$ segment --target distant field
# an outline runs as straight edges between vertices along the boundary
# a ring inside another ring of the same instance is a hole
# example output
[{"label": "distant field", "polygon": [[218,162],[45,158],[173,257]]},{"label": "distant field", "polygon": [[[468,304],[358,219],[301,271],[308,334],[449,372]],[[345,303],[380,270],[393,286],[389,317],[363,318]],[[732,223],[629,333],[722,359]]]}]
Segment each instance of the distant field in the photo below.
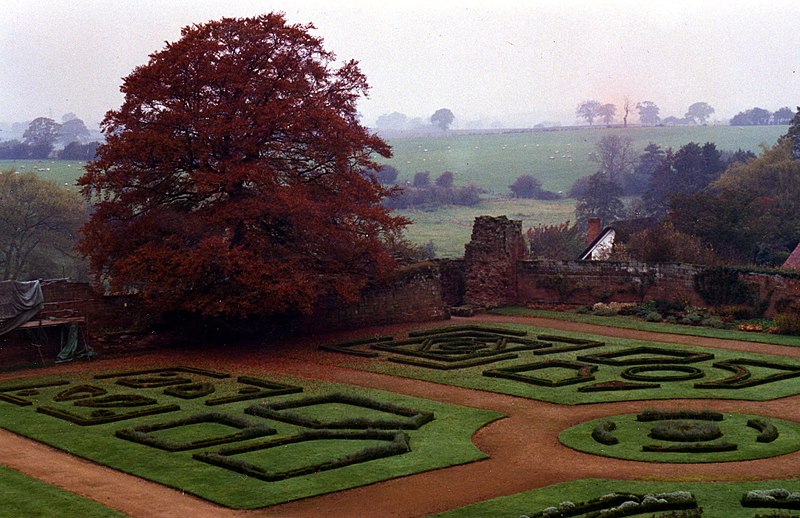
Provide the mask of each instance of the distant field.
[{"label": "distant field", "polygon": [[8,171],[25,172],[34,172],[43,178],[49,179],[59,184],[74,190],[77,190],[75,183],[78,177],[82,175],[84,162],[78,161],[46,160],[0,160],[0,172]]},{"label": "distant field", "polygon": [[399,169],[399,182],[410,180],[417,171],[430,171],[432,180],[444,171],[453,171],[457,185],[473,183],[493,194],[507,194],[509,185],[520,175],[530,174],[541,180],[546,190],[566,192],[577,178],[589,175],[596,171],[596,164],[589,161],[589,155],[603,136],[613,134],[631,137],[638,155],[651,142],[676,149],[690,142],[704,143],[709,142],[715,143],[718,149],[735,151],[739,148],[759,153],[761,143],[771,146],[787,131],[787,126],[736,127],[732,126],[692,126],[680,127],[596,128],[538,131],[479,135],[452,135],[409,138],[393,138],[388,141],[393,147],[394,157],[386,162]]},{"label": "distant field", "polygon": [[420,245],[433,242],[436,256],[442,258],[464,257],[464,244],[469,243],[474,218],[481,215],[490,215],[494,216],[507,215],[510,219],[523,220],[523,230],[539,224],[557,224],[568,220],[574,221],[575,200],[568,199],[552,201],[524,200],[510,199],[502,200],[486,201],[475,207],[467,207],[449,206],[436,211],[418,211],[406,210],[397,212],[413,221],[413,224],[408,227],[406,233],[409,240]]},{"label": "distant field", "polygon": [[[523,219],[523,228],[574,220],[574,200],[543,201],[497,199],[509,193],[508,186],[520,175],[531,174],[541,180],[546,190],[567,192],[575,179],[591,174],[596,170],[596,164],[589,161],[589,155],[603,136],[613,134],[631,137],[638,152],[651,142],[676,149],[689,142],[714,142],[720,150],[749,150],[759,153],[761,144],[772,145],[787,131],[787,126],[734,127],[728,126],[686,127],[607,128],[549,130],[473,135],[455,134],[440,136],[389,139],[395,156],[388,162],[400,170],[399,182],[411,180],[416,172],[427,170],[433,179],[445,170],[453,171],[457,185],[473,183],[487,191],[490,199],[475,207],[448,207],[435,211],[398,211],[413,221],[406,234],[413,243],[424,244],[432,240],[438,257],[461,257],[470,238],[472,222],[478,215],[508,215],[511,219]],[[37,161],[20,161],[0,160],[0,171],[33,171],[73,190],[77,178],[83,173],[83,162],[41,160]]]}]

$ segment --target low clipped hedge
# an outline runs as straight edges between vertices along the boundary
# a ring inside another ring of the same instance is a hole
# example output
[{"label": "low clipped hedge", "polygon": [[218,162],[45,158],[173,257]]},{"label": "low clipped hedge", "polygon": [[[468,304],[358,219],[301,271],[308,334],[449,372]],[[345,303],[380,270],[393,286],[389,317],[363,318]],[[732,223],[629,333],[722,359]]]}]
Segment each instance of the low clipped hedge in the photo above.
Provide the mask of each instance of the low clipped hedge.
[{"label": "low clipped hedge", "polygon": [[196,383],[176,385],[165,388],[163,392],[164,394],[183,399],[193,399],[209,395],[215,392],[215,385],[209,382],[198,382]]},{"label": "low clipped hedge", "polygon": [[721,421],[724,420],[724,415],[718,412],[707,410],[698,411],[684,410],[673,411],[669,410],[660,410],[648,409],[638,414],[636,420],[642,422],[646,422],[664,420],[673,420],[680,419],[685,420],[689,419],[696,420]]},{"label": "low clipped hedge", "polygon": [[[633,381],[652,382],[687,381],[704,377],[704,372],[700,369],[695,367],[684,365],[646,365],[629,367],[621,372],[621,377]],[[661,374],[649,375],[645,373],[664,372],[678,372],[683,374]]]},{"label": "low clipped hedge", "polygon": [[[363,397],[343,394],[331,394],[320,396],[309,397],[278,403],[263,403],[251,406],[245,409],[245,413],[256,416],[314,429],[374,429],[387,430],[410,429],[415,430],[436,418],[433,413],[409,408],[382,401],[378,401]],[[328,403],[338,403],[356,406],[396,415],[398,418],[346,418],[332,422],[324,422],[312,417],[288,410]]]},{"label": "low clipped hedge", "polygon": [[724,440],[712,442],[690,442],[669,444],[647,445],[642,446],[642,452],[669,453],[710,453],[734,451],[738,449],[737,445]]},{"label": "low clipped hedge", "polygon": [[[277,433],[275,429],[262,424],[256,425],[241,417],[218,413],[203,413],[176,420],[153,424],[143,425],[116,431],[115,436],[119,438],[172,452],[190,450],[261,437]],[[153,432],[201,423],[215,423],[239,429],[237,433],[185,442],[180,442],[152,435]]]},{"label": "low clipped hedge", "polygon": [[208,399],[204,402],[208,406],[213,406],[268,397],[297,393],[301,392],[304,388],[285,384],[267,381],[247,376],[241,376],[237,378],[237,382],[249,386],[240,389],[238,394]]},{"label": "low clipped hedge", "polygon": [[[489,377],[503,378],[530,384],[549,387],[558,387],[595,380],[593,373],[599,370],[597,366],[569,360],[549,360],[547,361],[518,365],[484,371],[483,375]],[[548,368],[562,368],[575,370],[578,375],[558,380],[553,380],[532,376],[526,373],[534,371]]]},{"label": "low clipped hedge", "polygon": [[800,492],[791,492],[783,488],[777,488],[773,489],[748,491],[742,498],[741,503],[742,507],[755,508],[770,508],[792,510],[800,510]]},{"label": "low clipped hedge", "polygon": [[[69,384],[71,381],[63,380],[57,380],[55,381],[23,384],[21,385],[14,385],[0,388],[0,401],[5,401],[20,406],[28,406],[32,405],[32,402],[24,398],[24,394],[26,391],[65,385]],[[24,393],[19,395],[10,394],[10,392]]]},{"label": "low clipped hedge", "polygon": [[619,439],[611,433],[616,429],[616,424],[612,421],[604,421],[595,427],[592,433],[592,438],[599,443],[606,445],[614,445],[619,443]]},{"label": "low clipped hedge", "polygon": [[485,365],[502,361],[518,358],[518,355],[513,353],[505,353],[464,360],[454,361],[441,358],[436,361],[403,357],[390,357],[386,359],[390,362],[418,367],[422,367],[439,370],[453,370],[478,366]]},{"label": "low clipped hedge", "polygon": [[[714,363],[713,367],[733,372],[733,376],[717,381],[695,384],[693,387],[703,389],[734,389],[751,387],[782,380],[794,378],[800,376],[800,366],[788,365],[770,361],[741,358],[729,360]],[[753,378],[751,373],[745,366],[750,366],[774,369],[784,371],[771,375],[757,378]]]},{"label": "low clipped hedge", "polygon": [[[234,471],[252,477],[271,482],[302,476],[405,453],[411,451],[408,437],[404,432],[368,430],[359,432],[327,430],[310,430],[294,436],[258,442],[231,448],[225,448],[215,452],[201,452],[192,455],[194,459]],[[363,449],[351,454],[319,463],[281,472],[271,471],[233,456],[240,454],[284,446],[301,442],[316,440],[372,440],[387,441],[382,445]]]},{"label": "low clipped hedge", "polygon": [[660,384],[656,383],[637,383],[615,380],[603,382],[595,384],[578,387],[578,392],[592,392],[615,391],[632,390],[656,388],[660,388]]},{"label": "low clipped hedge", "polygon": [[178,405],[162,405],[164,406],[149,407],[133,411],[117,413],[106,408],[102,408],[95,411],[87,417],[54,407],[42,406],[36,408],[36,412],[66,420],[75,424],[82,426],[87,426],[105,424],[113,422],[181,410]]},{"label": "low clipped hedge", "polygon": [[763,419],[751,419],[747,421],[747,426],[756,429],[760,434],[756,437],[757,442],[766,443],[772,442],[779,437],[779,433],[776,427],[769,422]]},{"label": "low clipped hedge", "polygon": [[648,437],[653,439],[678,442],[689,442],[712,441],[721,438],[723,434],[718,425],[711,421],[666,420],[656,422],[652,427]]},{"label": "low clipped hedge", "polygon": [[599,517],[610,518],[630,516],[663,511],[678,511],[698,508],[697,501],[693,494],[683,491],[667,493],[645,494],[619,493],[610,493],[585,502],[577,503],[566,501],[533,514],[524,516],[531,518],[564,518],[573,517],[594,518]]}]

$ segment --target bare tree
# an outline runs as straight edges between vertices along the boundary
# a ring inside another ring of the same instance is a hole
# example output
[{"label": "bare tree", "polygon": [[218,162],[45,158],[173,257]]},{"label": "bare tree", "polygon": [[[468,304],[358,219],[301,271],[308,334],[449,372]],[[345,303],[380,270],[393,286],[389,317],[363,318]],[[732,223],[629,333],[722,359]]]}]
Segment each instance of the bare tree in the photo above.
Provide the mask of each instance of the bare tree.
[{"label": "bare tree", "polygon": [[637,161],[637,157],[633,147],[633,142],[630,138],[617,135],[606,135],[600,139],[596,146],[598,150],[590,155],[590,160],[599,164],[598,173],[605,174],[609,180],[623,185],[625,177],[629,175],[633,169]]},{"label": "bare tree", "polygon": [[632,104],[629,97],[625,95],[623,105],[623,113],[624,111],[623,119],[623,125],[626,129],[627,127],[627,122],[628,116],[632,108]]}]

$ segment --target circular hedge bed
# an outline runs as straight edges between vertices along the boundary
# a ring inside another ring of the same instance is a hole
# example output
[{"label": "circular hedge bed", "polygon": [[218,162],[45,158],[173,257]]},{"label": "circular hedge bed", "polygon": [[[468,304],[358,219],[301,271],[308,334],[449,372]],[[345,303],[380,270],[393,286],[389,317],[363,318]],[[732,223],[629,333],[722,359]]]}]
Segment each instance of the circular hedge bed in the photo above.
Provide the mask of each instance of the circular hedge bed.
[{"label": "circular hedge bed", "polygon": [[[778,419],[736,413],[724,415],[724,420],[714,422],[699,418],[661,419],[650,421],[637,420],[638,414],[625,414],[604,417],[579,424],[562,431],[559,437],[561,443],[572,449],[602,456],[631,460],[665,463],[700,463],[740,461],[778,456],[800,450],[800,424]],[[767,427],[773,432],[769,442],[764,442],[764,431]],[[597,440],[598,436],[604,440]]]}]

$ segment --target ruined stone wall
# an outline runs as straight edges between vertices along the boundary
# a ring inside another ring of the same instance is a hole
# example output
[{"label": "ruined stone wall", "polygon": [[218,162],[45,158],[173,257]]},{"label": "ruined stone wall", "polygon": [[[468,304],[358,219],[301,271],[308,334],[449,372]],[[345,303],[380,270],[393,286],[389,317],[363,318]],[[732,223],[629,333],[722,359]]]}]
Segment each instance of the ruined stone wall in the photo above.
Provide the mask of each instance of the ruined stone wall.
[{"label": "ruined stone wall", "polygon": [[517,262],[525,257],[525,248],[522,233],[522,221],[510,220],[506,217],[481,216],[475,219],[470,243],[465,246],[465,287],[464,304],[478,307],[495,307],[514,303],[517,299]]}]

